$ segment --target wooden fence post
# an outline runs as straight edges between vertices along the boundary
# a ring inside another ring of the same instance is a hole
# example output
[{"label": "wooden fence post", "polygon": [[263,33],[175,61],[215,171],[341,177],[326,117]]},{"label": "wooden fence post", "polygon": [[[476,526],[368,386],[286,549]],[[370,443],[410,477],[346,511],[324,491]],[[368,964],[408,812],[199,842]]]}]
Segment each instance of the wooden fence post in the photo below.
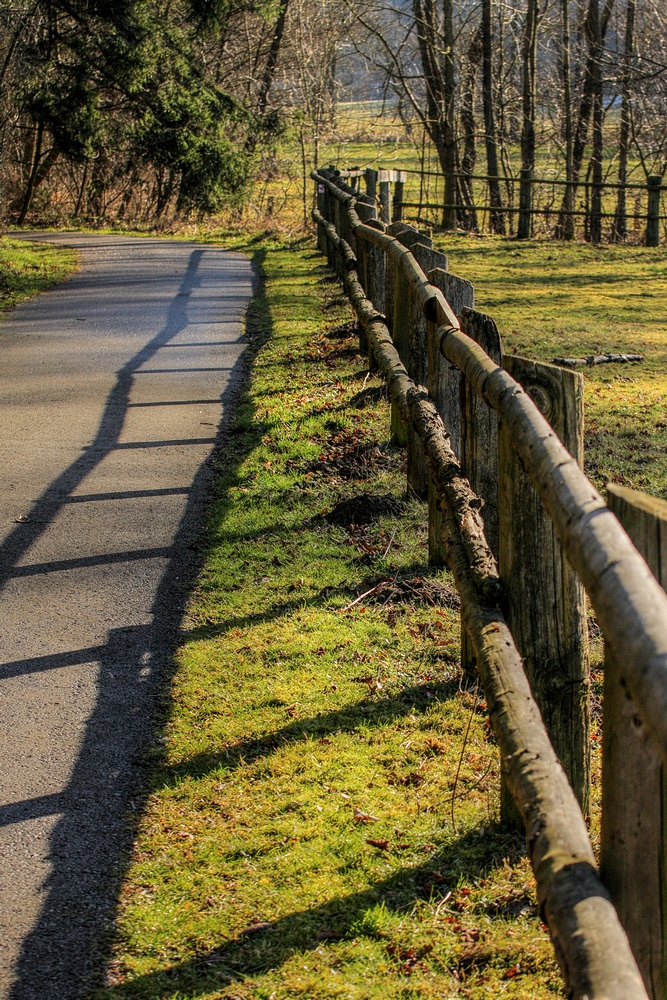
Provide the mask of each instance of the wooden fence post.
[{"label": "wooden fence post", "polygon": [[[391,332],[393,341],[401,359],[408,369],[410,364],[410,339],[409,332],[410,310],[410,286],[399,264],[387,258],[386,277],[386,298],[385,313],[388,328]],[[391,439],[394,444],[405,447],[408,442],[408,432],[397,404],[392,401],[391,408],[390,429]],[[394,237],[408,248],[420,240],[421,235],[417,229],[402,222],[396,222],[387,227],[387,234]]]},{"label": "wooden fence post", "polygon": [[[601,876],[610,893],[652,1000],[667,1000],[667,838],[667,792],[664,769],[654,745],[640,720],[624,683],[623,668],[607,651],[604,667]],[[663,588],[667,590],[667,502],[611,483],[607,488],[607,501]]]},{"label": "wooden fence post", "polygon": [[[485,534],[491,550],[498,561],[499,555],[498,503],[498,444],[499,422],[496,412],[478,396],[466,379],[461,378],[461,463],[463,472],[475,492],[483,501],[481,512],[484,523]],[[459,318],[462,330],[479,344],[497,365],[502,365],[503,357],[502,343],[495,321],[489,316],[465,306],[461,311]],[[462,624],[461,631],[461,662],[464,672],[471,677],[476,676],[476,657],[466,629]]]},{"label": "wooden fence post", "polygon": [[391,223],[391,194],[390,187],[389,172],[381,170],[378,173],[380,209],[379,214],[381,220],[387,223]]},{"label": "wooden fence post", "polygon": [[[461,459],[461,429],[460,416],[461,382],[462,376],[459,370],[441,355],[435,342],[435,324],[429,324],[428,339],[428,391],[442,418],[450,438],[451,447],[457,457]],[[441,290],[456,315],[460,316],[465,306],[471,307],[474,302],[474,290],[471,282],[438,267],[428,272],[429,282]],[[433,565],[445,565],[445,556],[441,538],[442,515],[436,504],[436,492],[429,485],[429,562]]]},{"label": "wooden fence post", "polygon": [[[316,202],[317,208],[321,215],[326,219],[326,186],[318,182],[315,182],[316,198]],[[327,239],[326,232],[323,225],[318,222],[317,229],[317,243],[318,249],[323,255],[327,255]]]},{"label": "wooden fence post", "polygon": [[[367,281],[367,266],[366,264],[367,252],[371,245],[367,241],[353,235],[352,243],[352,247],[358,262],[358,276],[364,290],[368,296]],[[356,203],[356,211],[359,218],[362,223],[367,224],[371,221],[376,219],[376,209],[374,203],[370,202],[365,196],[361,196]]]},{"label": "wooden fence post", "polygon": [[660,203],[662,177],[657,176],[649,176],[647,181],[648,191],[647,225],[646,230],[646,246],[651,247],[655,247],[659,245],[659,225]]},{"label": "wooden fence post", "polygon": [[365,172],[366,192],[368,197],[376,200],[377,178],[378,170],[368,167]]},{"label": "wooden fence post", "polygon": [[[365,255],[367,282],[366,295],[378,311],[385,315],[386,303],[386,279],[387,269],[386,256],[384,250],[371,243],[367,243]],[[386,226],[380,221],[376,219],[370,219],[367,224],[381,232],[386,232]]]},{"label": "wooden fence post", "polygon": [[[360,283],[369,299],[370,264],[369,260],[372,246],[362,238],[353,236],[353,248],[357,261],[357,271]],[[365,196],[359,196],[356,202],[356,210],[361,222],[366,224],[371,221],[375,221],[376,213],[375,205]],[[368,354],[368,342],[363,324],[358,324],[359,336],[359,348],[361,353]]]},{"label": "wooden fence post", "polygon": [[[580,582],[564,555],[553,525],[512,446],[511,435],[502,423],[499,436],[498,512],[499,520],[499,566],[508,604],[508,624],[524,662],[526,673],[552,742],[585,816],[589,809],[590,763],[588,693],[588,639],[585,594]],[[583,375],[521,357],[505,356],[504,368],[524,387],[570,453],[583,466]],[[501,795],[501,809],[508,825],[514,825],[515,808],[508,791]]]},{"label": "wooden fence post", "polygon": [[[406,354],[407,358],[406,366],[411,377],[416,384],[427,387],[428,379],[428,343],[427,322],[418,296],[409,287],[408,341]],[[417,497],[423,500],[428,499],[429,485],[429,477],[422,440],[412,428],[407,427],[407,483]],[[419,242],[411,242],[412,232],[405,232],[404,237],[417,263],[427,276],[433,268],[447,268],[447,256],[433,249],[431,238],[419,236]]]},{"label": "wooden fence post", "polygon": [[394,183],[393,203],[392,212],[392,222],[402,221],[402,217],[404,193],[404,186],[407,175],[405,171],[397,171]]},{"label": "wooden fence post", "polygon": [[[324,206],[323,215],[328,222],[335,224],[334,213],[334,199],[328,188],[325,187],[324,196]],[[336,270],[336,255],[335,250],[331,242],[327,238],[326,243],[326,253],[328,266],[332,269]],[[326,177],[327,171],[321,171]]]}]

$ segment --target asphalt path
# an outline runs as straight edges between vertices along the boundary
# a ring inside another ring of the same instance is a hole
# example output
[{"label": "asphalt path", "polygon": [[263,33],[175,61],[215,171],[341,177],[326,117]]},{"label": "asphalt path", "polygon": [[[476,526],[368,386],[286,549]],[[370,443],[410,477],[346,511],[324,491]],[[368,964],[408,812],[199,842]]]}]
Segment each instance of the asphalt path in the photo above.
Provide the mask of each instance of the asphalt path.
[{"label": "asphalt path", "polygon": [[154,702],[168,676],[170,652],[177,637],[196,559],[195,545],[209,473],[206,461],[221,436],[243,373],[245,344],[242,321],[254,281],[249,261],[240,255],[193,243],[120,237],[40,234],[39,238],[78,249],[82,270],[61,287],[23,304],[0,323],[0,865],[0,997],[7,1000],[79,1000],[100,971],[100,941],[113,919],[114,902],[131,836],[128,815],[137,807],[144,750],[153,737]]}]

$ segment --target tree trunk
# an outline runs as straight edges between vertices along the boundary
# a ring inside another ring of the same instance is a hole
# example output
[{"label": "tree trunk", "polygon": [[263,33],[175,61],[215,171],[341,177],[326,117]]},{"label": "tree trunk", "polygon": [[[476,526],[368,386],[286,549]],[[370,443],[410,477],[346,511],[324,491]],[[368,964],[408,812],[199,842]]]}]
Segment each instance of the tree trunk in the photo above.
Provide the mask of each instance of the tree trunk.
[{"label": "tree trunk", "polygon": [[462,220],[467,230],[477,232],[478,223],[473,194],[472,179],[477,156],[476,143],[476,124],[474,111],[475,99],[475,83],[482,56],[481,28],[477,30],[471,40],[466,55],[466,68],[462,85],[460,120],[463,143],[463,156],[461,160],[459,184],[461,201],[466,207]]},{"label": "tree trunk", "polygon": [[622,79],[622,99],[619,144],[618,191],[616,208],[612,232],[612,238],[616,241],[622,241],[627,234],[626,199],[627,165],[629,146],[632,105],[631,90],[631,74],[634,45],[634,28],[636,4],[635,0],[627,0],[625,34]]},{"label": "tree trunk", "polygon": [[[588,43],[588,50],[584,75],[584,80],[577,123],[573,138],[572,169],[571,184],[566,188],[557,229],[558,232],[566,233],[568,221],[562,210],[567,207],[567,198],[573,206],[587,140],[592,108],[594,103],[598,75],[601,75],[601,66],[596,71],[596,64],[603,49],[608,24],[615,0],[604,0],[603,14],[599,14],[599,0],[589,0],[586,19],[585,32]],[[597,42],[591,36],[591,22],[597,27],[594,33]]]},{"label": "tree trunk", "polygon": [[574,238],[574,218],[570,213],[574,210],[573,171],[573,132],[571,90],[569,0],[562,0],[562,42],[561,69],[563,88],[563,121],[565,145],[566,186],[564,195],[560,222],[555,233],[558,237],[569,240]]},{"label": "tree trunk", "polygon": [[592,0],[589,9],[590,16],[588,24],[590,50],[594,55],[592,64],[593,72],[592,90],[593,104],[593,125],[591,167],[592,178],[591,209],[589,230],[591,243],[597,244],[601,242],[602,232],[601,207],[602,185],[603,131],[604,110],[603,101],[602,57],[603,49],[601,34],[598,0]]},{"label": "tree trunk", "polygon": [[438,31],[438,22],[434,0],[413,0],[413,14],[416,26],[423,75],[426,88],[427,104],[424,125],[436,148],[445,183],[443,225],[447,228],[456,228],[456,209],[451,207],[456,204],[457,186],[456,180],[457,162],[456,140],[454,126],[454,74],[453,51],[452,0],[445,0],[444,38],[448,40],[447,51],[442,59],[443,38]]},{"label": "tree trunk", "polygon": [[494,233],[504,235],[505,227],[501,193],[500,189],[498,153],[494,109],[492,53],[491,0],[482,0],[482,55],[483,77],[483,100],[487,165],[487,172],[489,176],[489,193],[491,209],[491,228]]},{"label": "tree trunk", "polygon": [[456,207],[458,187],[456,175],[457,171],[457,155],[455,133],[454,102],[455,81],[454,56],[453,0],[444,0],[443,6],[444,14],[444,52],[443,57],[444,67],[443,80],[444,84],[443,101],[444,105],[443,128],[443,143],[446,161],[444,168],[445,178],[443,225],[445,229],[455,230],[457,225],[457,211]]},{"label": "tree trunk", "polygon": [[535,115],[536,93],[536,59],[538,16],[538,0],[528,0],[524,30],[523,49],[523,97],[522,108],[523,112],[521,142],[522,164],[519,201],[520,210],[517,236],[521,239],[529,238],[532,231],[533,178],[535,162]]},{"label": "tree trunk", "polygon": [[23,226],[27,213],[29,210],[32,198],[36,185],[41,156],[44,129],[44,125],[41,121],[37,126],[32,162],[32,166],[25,193],[21,210],[17,222],[19,226]]}]

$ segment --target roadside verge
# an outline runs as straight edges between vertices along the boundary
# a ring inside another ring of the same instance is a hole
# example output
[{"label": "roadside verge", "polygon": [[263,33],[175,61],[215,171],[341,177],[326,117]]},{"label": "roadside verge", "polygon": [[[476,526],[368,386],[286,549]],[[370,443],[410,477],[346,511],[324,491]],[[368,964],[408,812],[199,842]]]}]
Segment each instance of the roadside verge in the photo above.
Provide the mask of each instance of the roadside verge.
[{"label": "roadside verge", "polygon": [[459,615],[449,578],[427,568],[424,508],[404,493],[403,453],[388,446],[388,408],[380,380],[368,371],[344,299],[308,240],[283,246],[267,240],[252,247],[266,278],[249,316],[249,337],[264,340],[227,441],[216,458],[217,480],[202,551],[203,566],[182,633],[163,741],[154,758],[149,796],[120,900],[119,917],[103,997],[203,998],[458,997],[563,995],[548,936],[539,928],[529,868],[519,839],[495,827],[499,761],[480,694],[462,685],[458,664]]}]

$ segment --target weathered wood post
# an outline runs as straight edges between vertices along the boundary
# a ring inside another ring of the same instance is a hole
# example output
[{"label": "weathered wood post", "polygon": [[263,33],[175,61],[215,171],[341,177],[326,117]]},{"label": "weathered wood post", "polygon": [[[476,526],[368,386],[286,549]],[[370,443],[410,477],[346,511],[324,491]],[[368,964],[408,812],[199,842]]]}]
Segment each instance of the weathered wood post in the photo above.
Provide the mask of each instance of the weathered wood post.
[{"label": "weathered wood post", "polygon": [[376,199],[377,187],[377,179],[378,171],[370,167],[365,170],[366,193],[368,197],[374,200]]},{"label": "weathered wood post", "polygon": [[[601,876],[610,893],[652,1000],[667,1000],[667,788],[661,760],[638,715],[624,682],[623,667],[607,651],[604,666]],[[667,502],[611,483],[607,488],[607,501],[663,588],[667,590]]]},{"label": "weathered wood post", "polygon": [[[330,222],[335,225],[335,200],[328,188],[325,188],[325,210],[324,214],[326,219]],[[337,255],[333,244],[327,239],[327,248],[326,250],[328,266],[333,270],[337,270]]]},{"label": "weathered wood post", "polygon": [[[365,290],[367,296],[379,312],[385,314],[386,304],[386,284],[387,264],[385,251],[369,242],[366,246],[365,258],[366,264],[367,286]],[[381,232],[386,232],[386,225],[377,219],[369,219],[367,224]]]},{"label": "weathered wood post", "polygon": [[645,243],[649,247],[655,247],[659,245],[659,225],[660,203],[662,177],[657,176],[649,176],[647,181],[648,193],[647,222]]},{"label": "weathered wood post", "polygon": [[[410,360],[410,337],[409,332],[410,310],[410,286],[399,264],[388,258],[386,274],[386,296],[385,313],[388,328],[392,333],[394,344],[403,362],[409,370]],[[403,420],[398,404],[392,401],[391,408],[390,433],[393,444],[406,447],[408,443],[408,429]],[[392,223],[387,230],[387,234],[394,237],[408,249],[423,238],[417,229],[404,223]]]},{"label": "weathered wood post", "polygon": [[[327,218],[326,195],[326,186],[322,183],[315,181],[316,193],[316,200],[317,208],[320,213],[325,219]],[[317,224],[317,242],[318,250],[324,255],[328,255],[326,231],[321,223]]]},{"label": "weathered wood post", "polygon": [[[351,244],[359,265],[358,269],[359,279],[365,291],[367,291],[366,282],[366,249],[370,246],[367,242],[353,234]],[[365,196],[360,196],[356,201],[355,210],[361,222],[365,224],[376,219],[377,214],[375,205]]]},{"label": "weathered wood post", "polygon": [[[463,473],[470,482],[474,492],[484,501],[481,510],[486,537],[494,557],[499,558],[498,501],[498,445],[499,421],[496,412],[471,388],[466,379],[461,378],[461,462]],[[489,316],[465,306],[461,311],[459,318],[462,330],[479,344],[494,362],[502,366],[503,355],[502,343],[495,321]],[[471,677],[476,676],[476,659],[466,628],[461,626],[461,662],[463,670]]]},{"label": "weathered wood post", "polygon": [[379,193],[380,207],[379,215],[381,220],[387,223],[391,223],[391,201],[390,178],[390,171],[380,170],[378,173]]},{"label": "weathered wood post", "polygon": [[[393,321],[395,290],[394,292],[397,265],[387,257],[385,289],[385,296],[384,313],[386,317],[388,329],[393,332]],[[405,241],[409,239],[414,243],[421,239],[418,229],[401,222],[392,224],[386,227],[387,235],[393,236],[405,245],[409,245]],[[410,233],[410,237],[404,235],[401,239],[401,234]]]},{"label": "weathered wood post", "polygon": [[[499,438],[498,506],[500,575],[506,590],[508,623],[524,662],[526,673],[553,745],[585,815],[589,809],[590,761],[588,689],[589,685],[588,644],[585,593],[580,582],[564,555],[553,525],[514,450],[508,429],[501,423]],[[583,375],[521,357],[505,356],[504,367],[528,393],[572,456],[583,466]],[[506,788],[500,799],[503,816],[508,825],[515,825],[517,812]]]},{"label": "weathered wood post", "polygon": [[[373,246],[362,238],[358,238],[354,234],[352,247],[357,259],[357,271],[360,282],[369,299],[369,257]],[[371,221],[375,221],[376,213],[375,204],[363,194],[356,199],[356,212],[361,222],[367,224]],[[359,332],[359,348],[362,353],[368,354],[368,344],[366,335],[362,324],[358,324]]]},{"label": "weathered wood post", "polygon": [[[409,307],[407,357],[406,366],[411,377],[417,385],[428,386],[428,342],[427,323],[420,300],[412,288],[409,288]],[[423,500],[427,500],[429,488],[429,477],[422,440],[412,427],[407,427],[407,483],[416,496]],[[406,232],[404,237],[410,245],[410,250],[419,266],[426,275],[434,268],[447,268],[447,257],[433,248],[431,238],[419,234],[419,242],[411,242],[411,232]]]},{"label": "weathered wood post", "polygon": [[532,234],[533,227],[532,218],[533,196],[533,172],[531,168],[521,168],[520,173],[519,208],[519,214],[517,232],[517,239],[529,239]]},{"label": "weathered wood post", "polygon": [[[449,434],[452,448],[457,457],[461,458],[461,422],[460,411],[462,375],[459,370],[439,353],[435,339],[436,325],[429,325],[428,338],[428,389]],[[439,267],[428,272],[429,282],[441,290],[455,314],[460,317],[465,306],[471,307],[475,301],[472,283]],[[429,523],[428,536],[429,562],[433,565],[444,565],[445,559],[441,536],[442,515],[436,504],[437,497],[433,488],[429,486]]]},{"label": "weathered wood post", "polygon": [[[334,226],[339,237],[341,236],[342,223],[341,222],[341,215],[343,208],[339,200],[332,194],[333,220]],[[343,279],[343,264],[340,255],[334,251],[334,268],[339,278]]]},{"label": "weathered wood post", "polygon": [[403,210],[404,186],[407,175],[405,171],[396,171],[395,176],[393,197],[392,218],[393,222],[401,221]]}]

